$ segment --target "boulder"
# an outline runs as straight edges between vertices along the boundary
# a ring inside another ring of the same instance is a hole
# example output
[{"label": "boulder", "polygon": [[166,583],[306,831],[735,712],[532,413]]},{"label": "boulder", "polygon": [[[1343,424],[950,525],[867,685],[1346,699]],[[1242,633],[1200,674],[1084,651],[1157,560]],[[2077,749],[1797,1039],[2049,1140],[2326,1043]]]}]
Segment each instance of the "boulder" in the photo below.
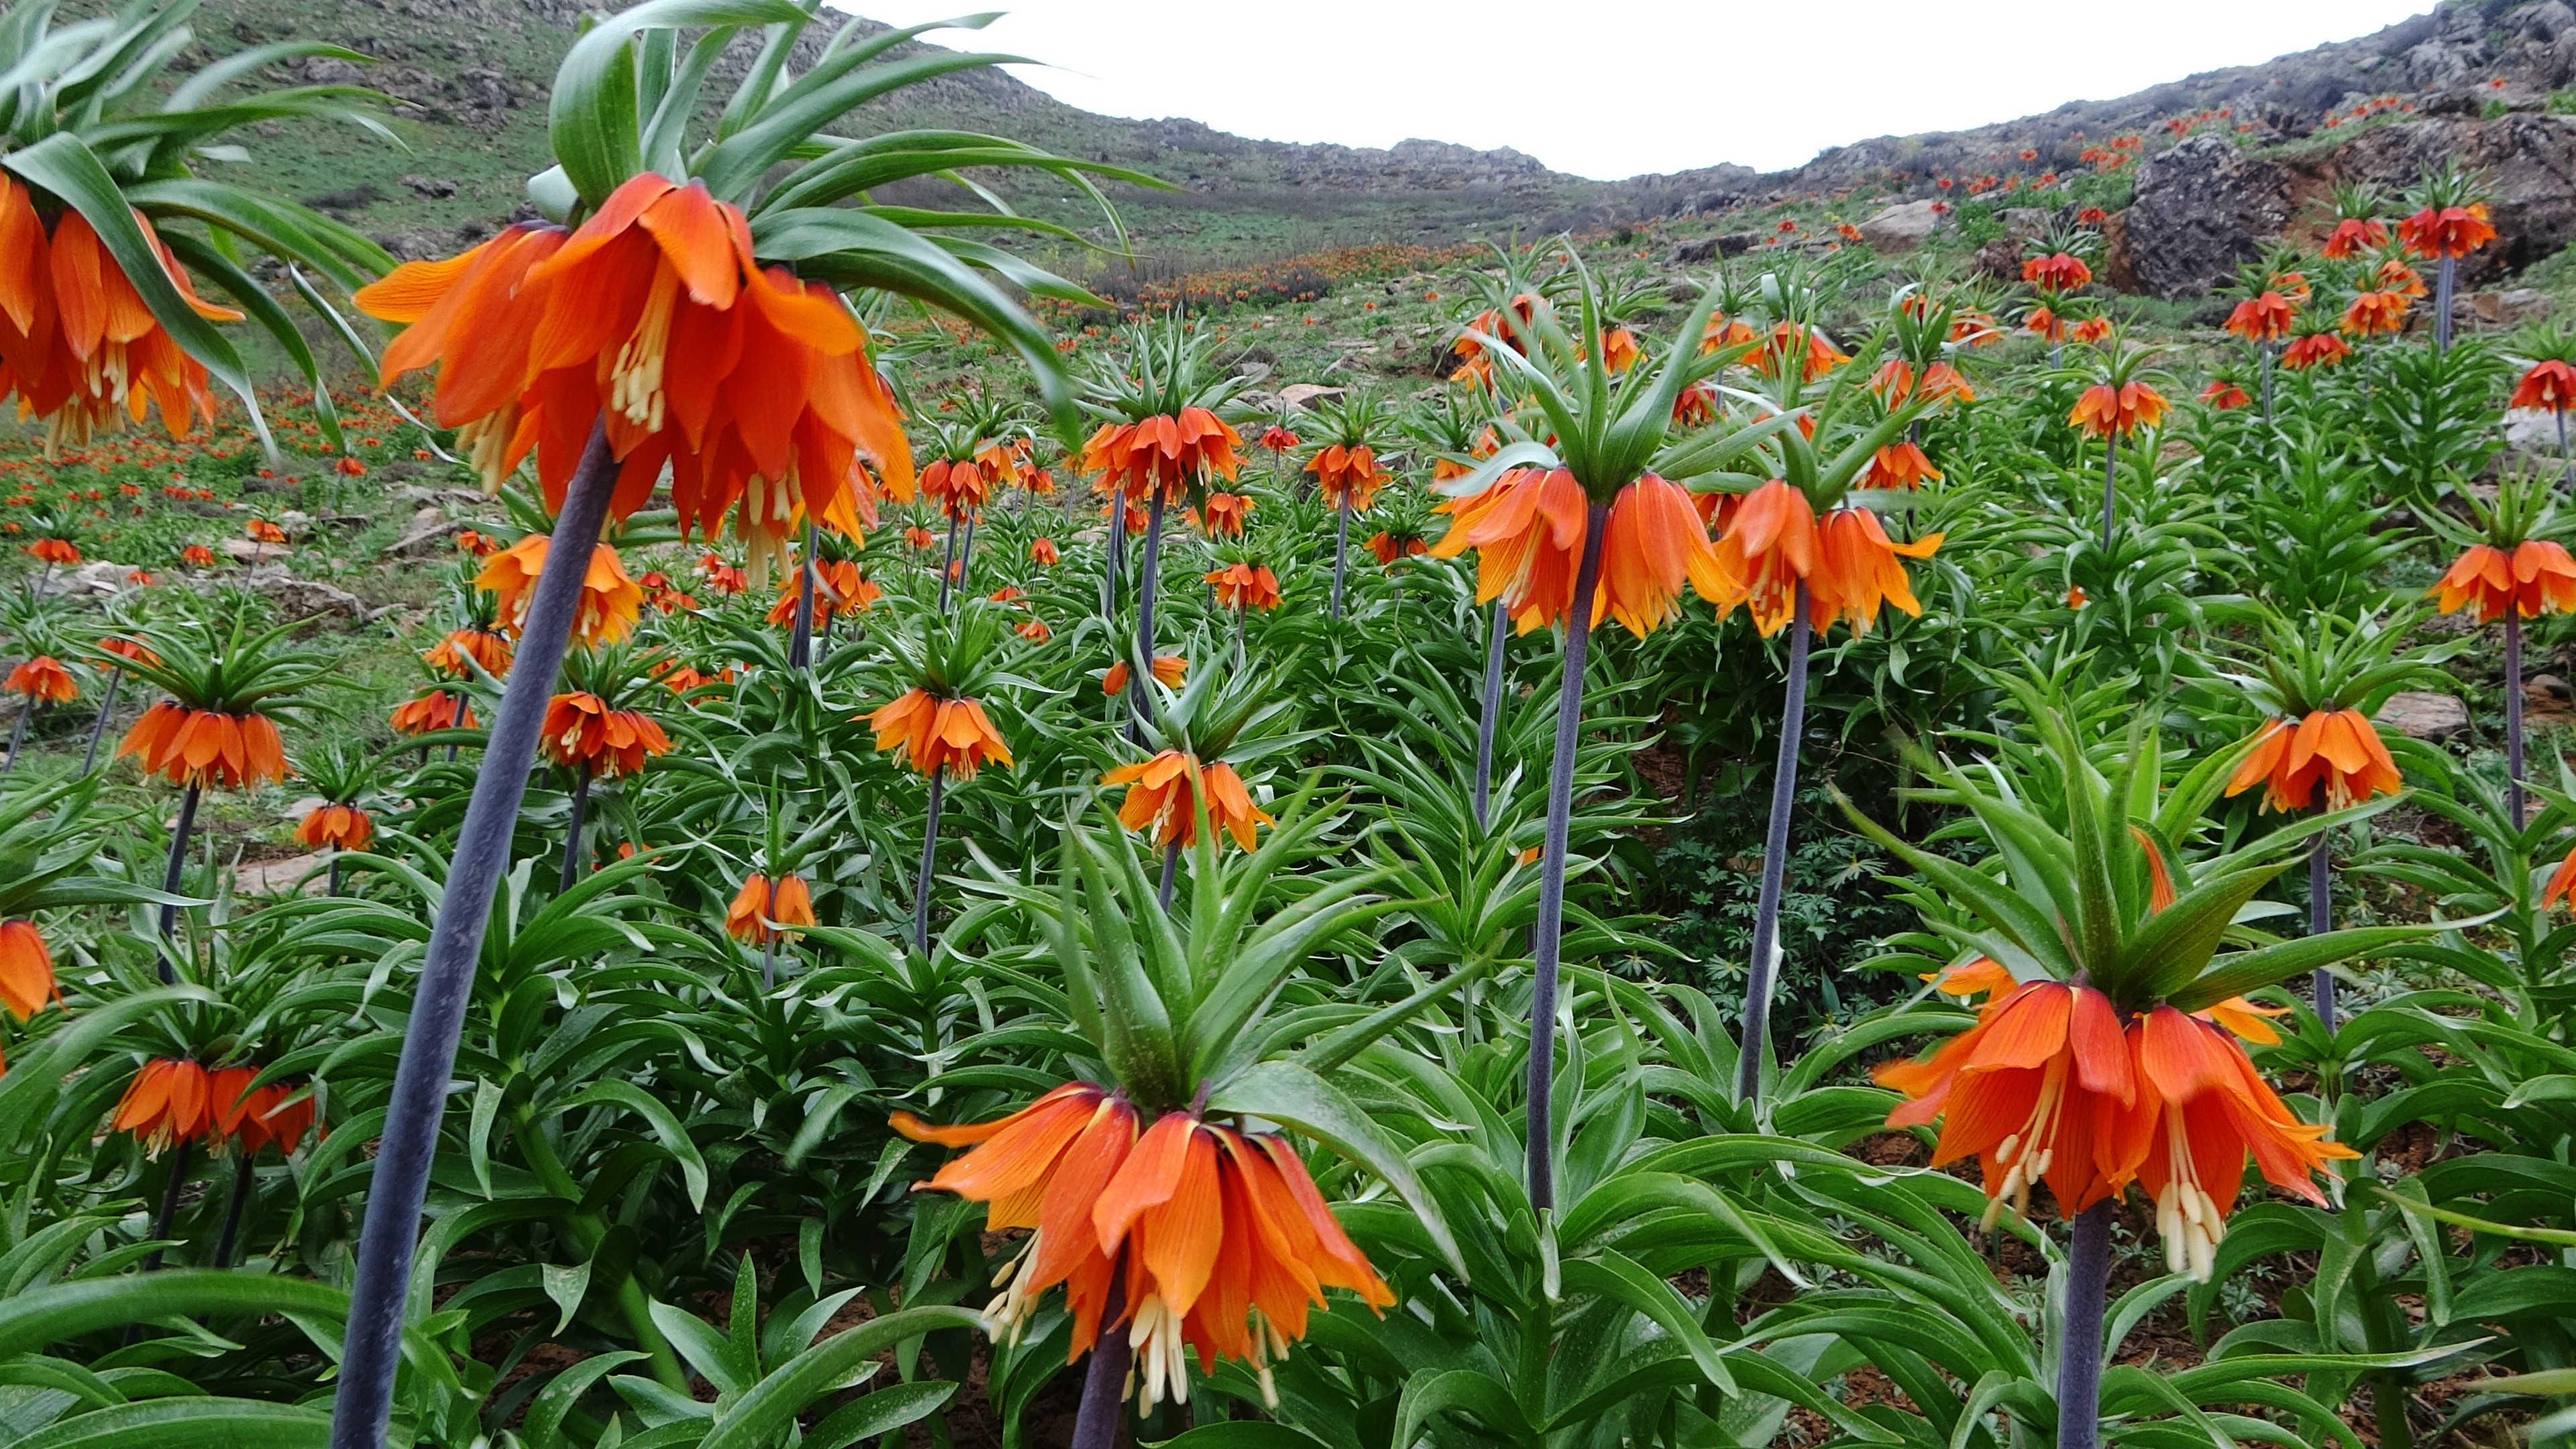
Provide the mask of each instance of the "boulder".
[{"label": "boulder", "polygon": [[2165,299],[2199,296],[2232,279],[2238,266],[2260,254],[2263,242],[2281,231],[2291,216],[2291,177],[2281,166],[2244,155],[2225,138],[2206,134],[2189,137],[2169,150],[2140,162],[2131,205],[2125,211],[2119,240],[2126,256],[2109,270],[2134,278],[2137,290]]},{"label": "boulder", "polygon": [[357,596],[328,583],[292,577],[281,564],[252,568],[238,578],[237,584],[272,599],[283,617],[298,620],[337,616],[353,621],[366,619],[369,610]]},{"label": "boulder", "polygon": [[1676,243],[1668,259],[1671,265],[1690,265],[1743,254],[1756,245],[1757,239],[1752,233],[1728,233]]},{"label": "boulder", "polygon": [[323,854],[313,853],[276,860],[241,865],[235,874],[234,893],[241,897],[273,897],[296,893],[315,895],[323,892],[327,883],[328,860]]},{"label": "boulder", "polygon": [[2493,187],[2492,217],[2499,239],[2462,261],[2461,274],[2466,282],[2483,282],[2549,257],[2576,240],[2576,120],[2556,115],[2516,113],[2489,120],[2466,117],[2435,118],[2369,130],[2323,157],[2301,165],[2319,189],[2346,178],[2392,187],[2406,187],[2446,158],[2485,174]]},{"label": "boulder", "polygon": [[1896,253],[1910,251],[1920,246],[1941,223],[1942,215],[1937,201],[1927,199],[1890,205],[1858,224],[1862,240],[1881,253]]},{"label": "boulder", "polygon": [[2465,703],[2450,695],[2428,692],[2402,692],[2390,696],[2377,713],[2376,722],[2414,739],[2439,742],[2466,730],[2471,722]]}]

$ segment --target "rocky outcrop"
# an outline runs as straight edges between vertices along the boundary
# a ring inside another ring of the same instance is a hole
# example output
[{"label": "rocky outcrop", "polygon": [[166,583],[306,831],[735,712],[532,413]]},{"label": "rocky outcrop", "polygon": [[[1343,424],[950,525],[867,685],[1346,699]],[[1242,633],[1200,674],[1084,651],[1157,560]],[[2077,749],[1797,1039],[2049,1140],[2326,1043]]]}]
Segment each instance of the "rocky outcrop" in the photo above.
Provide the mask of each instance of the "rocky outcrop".
[{"label": "rocky outcrop", "polygon": [[2259,254],[2264,240],[2279,234],[2290,221],[2291,184],[2283,167],[2249,157],[2221,137],[2200,134],[2140,163],[2132,202],[2123,219],[2124,259],[2115,269],[2134,279],[2137,289],[2159,298],[2196,297],[2229,280],[2239,265]]},{"label": "rocky outcrop", "polygon": [[[2463,276],[2478,283],[2550,256],[2576,239],[2576,120],[2550,114],[2507,114],[2491,120],[2436,118],[2367,131],[2322,157],[2300,166],[2302,189],[2325,193],[2336,180],[2357,179],[2392,187],[2404,186],[2447,158],[2484,173],[2494,188],[2493,218],[2499,241],[2464,261]],[[2576,26],[2566,33],[2576,40]]]}]

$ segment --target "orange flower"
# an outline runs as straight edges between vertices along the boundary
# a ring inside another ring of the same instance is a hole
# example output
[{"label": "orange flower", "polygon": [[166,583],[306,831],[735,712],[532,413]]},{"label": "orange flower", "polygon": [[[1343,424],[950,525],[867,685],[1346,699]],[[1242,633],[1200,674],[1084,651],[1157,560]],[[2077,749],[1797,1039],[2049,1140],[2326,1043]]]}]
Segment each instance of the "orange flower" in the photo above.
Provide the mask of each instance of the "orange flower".
[{"label": "orange flower", "polygon": [[1392,567],[1399,558],[1427,552],[1429,546],[1421,537],[1408,535],[1400,538],[1391,532],[1381,531],[1366,541],[1366,546],[1383,567]]},{"label": "orange flower", "polygon": [[1033,540],[1030,546],[1028,556],[1031,563],[1041,566],[1052,566],[1060,562],[1060,551],[1051,538],[1041,536]]},{"label": "orange flower", "polygon": [[748,581],[742,570],[730,566],[717,554],[708,551],[700,560],[699,569],[711,587],[724,594],[733,595],[743,593],[748,587]]},{"label": "orange flower", "polygon": [[2540,906],[2544,911],[2568,897],[2571,889],[2576,889],[2576,849],[2572,849],[2559,865],[2548,882],[2540,901]]},{"label": "orange flower", "polygon": [[173,784],[238,788],[282,781],[288,775],[282,742],[273,722],[261,714],[232,715],[203,710],[192,710],[168,700],[154,704],[125,734],[116,755],[135,755],[146,774],[161,774]]},{"label": "orange flower", "polygon": [[559,765],[584,768],[593,774],[611,778],[639,772],[647,759],[670,751],[671,740],[654,720],[637,710],[612,708],[604,699],[586,692],[559,693],[550,699],[542,730],[543,749]]},{"label": "orange flower", "polygon": [[1373,449],[1366,445],[1346,447],[1338,442],[1320,450],[1304,469],[1315,478],[1326,506],[1339,509],[1348,494],[1348,506],[1355,512],[1367,512],[1379,491],[1393,477],[1378,464]]},{"label": "orange flower", "polygon": [[2237,1202],[2249,1153],[2259,1174],[2270,1184],[2322,1206],[2328,1201],[2311,1179],[2335,1159],[2356,1159],[2359,1153],[2326,1139],[2327,1126],[2302,1123],[2258,1075],[2239,1042],[2218,1026],[2161,1005],[2128,1025],[2138,1091],[2137,1110],[2123,1115],[2111,1135],[2114,1161],[2134,1176],[2154,1202],[2168,1269],[2207,1283],[2227,1217]]},{"label": "orange flower", "polygon": [[272,522],[261,519],[251,519],[245,525],[245,533],[248,538],[263,545],[285,544],[288,537],[279,526]]},{"label": "orange flower", "polygon": [[463,628],[451,632],[437,645],[423,655],[424,660],[433,668],[460,678],[472,679],[476,668],[495,676],[507,674],[515,653],[509,637],[503,633],[477,628]]},{"label": "orange flower", "polygon": [[[14,390],[23,412],[46,420],[45,453],[52,458],[61,445],[84,446],[95,431],[127,419],[138,421],[156,405],[171,436],[185,436],[198,416],[212,418],[207,371],[164,330],[85,217],[65,207],[49,238],[28,190],[12,177],[0,177],[0,395]],[[198,314],[212,320],[238,320],[243,314],[199,300],[191,282],[145,216],[133,214],[167,279]]]},{"label": "orange flower", "polygon": [[2383,334],[2394,335],[2404,330],[2411,302],[2401,291],[2362,291],[2348,304],[2340,324],[2345,331],[2361,337]]},{"label": "orange flower", "polygon": [[977,700],[967,699],[938,700],[917,686],[865,718],[876,734],[876,749],[881,753],[903,748],[912,769],[926,776],[942,771],[960,780],[971,780],[984,763],[995,760],[1007,768],[1014,763],[1006,744]]},{"label": "orange flower", "polygon": [[[1195,1349],[1203,1375],[1221,1358],[1250,1363],[1266,1397],[1272,1393],[1269,1364],[1305,1335],[1310,1310],[1325,1306],[1324,1287],[1349,1288],[1375,1311],[1393,1303],[1395,1297],[1335,1220],[1296,1153],[1282,1137],[1212,1125],[1185,1111],[1168,1112],[1139,1135],[1139,1115],[1125,1097],[1079,1081],[1055,1089],[1021,1111],[981,1125],[940,1128],[899,1111],[894,1130],[912,1139],[975,1149],[945,1165],[925,1186],[989,1204],[986,1230],[1034,1229],[987,1313],[1006,1342],[1017,1337],[1042,1293],[1062,1282],[1073,1323],[1068,1363],[1090,1350],[1104,1330],[1126,1329],[1137,1351],[1135,1380],[1148,1407],[1166,1397],[1187,1401],[1187,1351]],[[1123,1274],[1122,1313],[1104,1323],[1112,1280]]]},{"label": "orange flower", "polygon": [[213,1122],[210,1079],[206,1069],[192,1060],[162,1058],[146,1061],[122,1097],[111,1123],[111,1130],[132,1133],[153,1157],[176,1142],[194,1141],[206,1135]]},{"label": "orange flower", "polygon": [[1241,441],[1235,430],[1204,407],[1190,406],[1173,415],[1157,415],[1138,422],[1103,424],[1085,444],[1081,466],[1133,499],[1147,499],[1158,486],[1167,500],[1177,501],[1191,483],[1212,475],[1233,481],[1240,466],[1233,450]]},{"label": "orange flower", "polygon": [[2068,417],[2068,423],[2097,438],[2112,434],[2128,435],[2140,428],[2159,425],[2169,405],[2153,387],[2133,381],[2116,388],[2107,383],[2091,385],[2082,392]]},{"label": "orange flower", "polygon": [[2387,227],[2379,220],[2363,218],[2345,218],[2338,223],[2322,246],[2322,255],[2329,260],[2344,260],[2366,250],[2375,250],[2387,240]]},{"label": "orange flower", "polygon": [[[806,515],[853,534],[875,495],[863,454],[899,501],[912,497],[913,467],[895,403],[868,361],[864,333],[828,286],[754,263],[746,218],[694,181],[682,185],[646,172],[619,186],[577,230],[526,222],[453,259],[407,263],[356,295],[369,315],[409,325],[383,355],[384,384],[436,363],[436,422],[454,429],[491,487],[533,449],[547,507],[556,509],[596,420],[622,466],[609,506],[622,520],[649,497],[667,464],[680,526],[714,533],[735,507],[757,571]],[[674,349],[687,363],[665,374]]]},{"label": "orange flower", "polygon": [[1255,500],[1248,496],[1214,491],[1208,495],[1204,515],[1205,529],[1211,537],[1223,536],[1238,537],[1243,535],[1248,516],[1255,506]]},{"label": "orange flower", "polygon": [[1246,608],[1268,610],[1279,606],[1281,599],[1275,574],[1265,565],[1237,563],[1210,572],[1203,577],[1212,587],[1216,604],[1225,609]]},{"label": "orange flower", "polygon": [[1945,1043],[1929,1058],[1885,1063],[1872,1072],[1878,1083],[1910,1098],[1887,1118],[1888,1128],[1917,1127],[1945,1117],[1932,1160],[1936,1168],[1975,1154],[1981,1159],[1990,1226],[2006,1203],[2025,1215],[2032,1186],[2045,1180],[2062,1216],[2070,1217],[2120,1190],[2127,1180],[2113,1152],[2115,1131],[2137,1100],[2136,1077],[2116,1009],[2102,992],[2047,980],[2010,987],[2009,978],[1975,970],[1974,962],[1954,980],[1940,983],[1943,991],[1990,993],[1976,1024]]},{"label": "orange flower", "polygon": [[989,499],[995,479],[975,461],[953,461],[942,459],[929,464],[920,471],[919,485],[923,494],[939,507],[944,516],[955,519],[979,513]]},{"label": "orange flower", "polygon": [[363,851],[372,840],[373,828],[372,820],[364,810],[345,804],[325,804],[307,813],[299,824],[297,834],[299,840],[307,849],[316,850],[326,847],[348,851]]},{"label": "orange flower", "polygon": [[415,735],[451,729],[471,729],[478,726],[469,702],[461,692],[433,690],[394,708],[388,723],[398,734]]},{"label": "orange flower", "polygon": [[2061,251],[2048,256],[2026,259],[2022,267],[2022,276],[2026,283],[2045,290],[2063,292],[2078,290],[2092,283],[2093,275],[2088,265],[2080,257]]},{"label": "orange flower", "polygon": [[2295,371],[2315,366],[2330,366],[2352,356],[2352,348],[2341,337],[2331,332],[2319,332],[2304,336],[2290,343],[2280,356],[2280,365],[2285,369]]},{"label": "orange flower", "polygon": [[[1433,557],[1456,557],[1471,545],[1478,550],[1478,603],[1500,598],[1521,634],[1562,619],[1571,610],[1589,509],[1582,487],[1566,470],[1514,469],[1473,497],[1447,500],[1439,508],[1453,514],[1452,526],[1429,551]],[[1688,492],[1650,473],[1620,490],[1611,504],[1590,623],[1597,624],[1606,613],[1641,638],[1678,613],[1680,590],[1686,581],[1704,597],[1717,598],[1728,580]]]},{"label": "orange flower", "polygon": [[1719,312],[1713,312],[1705,325],[1699,351],[1703,355],[1732,346],[1737,346],[1757,342],[1760,334],[1748,323],[1740,319],[1730,318]]},{"label": "orange flower", "polygon": [[1127,785],[1118,818],[1130,830],[1152,829],[1157,845],[1191,847],[1197,842],[1197,799],[1203,798],[1210,824],[1220,832],[1228,833],[1245,852],[1255,848],[1255,824],[1272,824],[1274,819],[1255,805],[1234,767],[1221,761],[1202,766],[1194,755],[1166,749],[1147,760],[1116,767],[1102,776],[1103,786]]},{"label": "orange flower", "polygon": [[2397,232],[2407,254],[2436,259],[2464,257],[2498,236],[2484,203],[2474,203],[2465,207],[2425,208],[2399,222]]},{"label": "orange flower", "polygon": [[2066,335],[2066,328],[2064,319],[2047,306],[2035,306],[2026,313],[2022,324],[2025,330],[2051,343],[2063,341]]},{"label": "orange flower", "polygon": [[2428,296],[2428,290],[2419,274],[2400,260],[2392,258],[2383,262],[2379,269],[2379,278],[2382,289],[2396,291],[2412,299],[2420,300]]},{"label": "orange flower", "polygon": [[2474,602],[2481,625],[2502,618],[2510,607],[2524,618],[2576,609],[2576,561],[2561,544],[2533,538],[2518,545],[2509,553],[2485,543],[2469,546],[2433,588],[2440,612],[2456,612]]},{"label": "orange flower", "polygon": [[1051,638],[1052,630],[1041,618],[1030,618],[1014,626],[1014,633],[1025,640],[1034,643],[1045,643]]},{"label": "orange flower", "polygon": [[[1179,688],[1185,679],[1188,661],[1182,656],[1155,656],[1151,668],[1155,680],[1167,688]],[[1111,664],[1101,680],[1105,696],[1115,697],[1123,693],[1130,680],[1131,671],[1127,661],[1121,660]]]},{"label": "orange flower", "polygon": [[[640,617],[644,591],[626,573],[614,547],[604,543],[595,545],[583,584],[573,636],[586,646],[622,641],[630,633]],[[547,534],[531,534],[489,559],[474,580],[477,589],[498,595],[498,611],[505,629],[513,635],[520,633],[551,543]]]},{"label": "orange flower", "polygon": [[40,561],[50,565],[65,566],[76,566],[83,562],[83,555],[76,545],[67,540],[56,538],[43,538],[25,546],[24,552]]},{"label": "orange flower", "polygon": [[2225,792],[2230,798],[2260,783],[2266,785],[2265,808],[2281,813],[2310,806],[2320,783],[2325,787],[2328,807],[2337,809],[2403,788],[2398,769],[2371,721],[2355,709],[2319,710],[2294,723],[2285,719],[2268,720],[2257,733],[2255,746],[2231,778]]},{"label": "orange flower", "polygon": [[[788,933],[784,928],[816,925],[807,881],[792,873],[773,877],[754,872],[749,875],[726,912],[726,931],[735,939],[763,946]],[[773,928],[764,922],[776,921],[779,928]]]},{"label": "orange flower", "polygon": [[1826,513],[1819,526],[1818,569],[1810,577],[1811,627],[1820,634],[1838,619],[1846,620],[1853,634],[1865,634],[1876,621],[1883,602],[1919,618],[1922,608],[1912,593],[1908,576],[1899,558],[1929,559],[1945,537],[1936,533],[1903,545],[1889,540],[1873,511],[1856,508],[1839,508]]},{"label": "orange flower", "polygon": [[1297,434],[1287,428],[1274,424],[1266,428],[1257,439],[1257,445],[1272,452],[1281,452],[1295,449],[1301,445],[1301,440]]},{"label": "orange flower", "polygon": [[2245,340],[2258,343],[2269,343],[2286,335],[2292,323],[2295,309],[2290,301],[2278,292],[2268,290],[2255,297],[2240,301],[2225,322],[2225,330]]},{"label": "orange flower", "polygon": [[2509,403],[2512,409],[2538,408],[2563,413],[2576,406],[2576,367],[2563,360],[2545,359],[2532,366],[2519,380]]},{"label": "orange flower", "polygon": [[2209,383],[2200,394],[2201,401],[2218,410],[2230,410],[2250,406],[2251,399],[2240,386],[2231,380],[2220,378]]},{"label": "orange flower", "polygon": [[2098,343],[2109,337],[2113,331],[2109,318],[2097,316],[2080,320],[2068,331],[2067,338],[2076,343],[2086,345]]},{"label": "orange flower", "polygon": [[282,1154],[291,1153],[315,1122],[311,1096],[292,1102],[298,1090],[281,1082],[253,1088],[249,1084],[259,1076],[259,1068],[240,1066],[219,1069],[208,1075],[211,1129],[207,1135],[216,1142],[237,1141],[245,1152],[254,1155],[268,1145],[276,1145]]},{"label": "orange flower", "polygon": [[0,1006],[23,1023],[50,1002],[60,1001],[60,993],[48,945],[32,921],[19,919],[0,921]]},{"label": "orange flower", "polygon": [[1864,487],[1916,489],[1924,481],[1941,481],[1944,476],[1930,461],[1919,445],[1910,441],[1898,441],[1878,449],[1867,472]]},{"label": "orange flower", "polygon": [[[855,563],[847,560],[827,560],[816,567],[818,576],[813,605],[813,622],[818,628],[829,624],[839,614],[864,612],[883,599],[883,589],[862,576]],[[779,596],[764,618],[771,625],[792,625],[802,588],[801,571],[789,574],[782,583]]]},{"label": "orange flower", "polygon": [[34,703],[66,703],[78,697],[78,687],[75,678],[59,660],[49,655],[38,655],[13,668],[0,686]]},{"label": "orange flower", "polygon": [[191,567],[212,567],[216,561],[212,550],[202,545],[192,544],[183,547],[181,551],[181,560],[183,565]]},{"label": "orange flower", "polygon": [[1839,350],[1821,330],[1809,325],[1783,321],[1774,325],[1761,348],[1748,359],[1756,371],[1766,376],[1779,376],[1793,355],[1802,357],[1801,380],[1812,383],[1849,360],[1850,356]]}]

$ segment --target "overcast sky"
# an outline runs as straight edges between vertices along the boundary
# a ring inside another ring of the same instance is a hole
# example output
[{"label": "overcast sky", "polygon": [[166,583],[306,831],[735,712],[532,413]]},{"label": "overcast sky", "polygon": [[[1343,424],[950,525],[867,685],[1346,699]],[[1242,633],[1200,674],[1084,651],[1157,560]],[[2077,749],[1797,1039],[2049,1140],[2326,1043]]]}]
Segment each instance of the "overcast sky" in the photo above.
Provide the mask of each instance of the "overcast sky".
[{"label": "overcast sky", "polygon": [[[1822,148],[1875,136],[1976,126],[2369,33],[2428,7],[2429,0],[2105,0],[1447,0],[1299,0],[1291,5],[1219,0],[1002,0],[1012,10],[982,33],[924,37],[938,43],[1027,55],[1047,64],[1016,68],[1020,78],[1081,108],[1128,117],[1184,116],[1251,138],[1385,147],[1409,136],[1522,150],[1558,170],[1607,180],[1733,162],[1771,170],[1800,164]],[[831,0],[835,4],[900,26],[955,16],[968,6],[931,0]]]}]

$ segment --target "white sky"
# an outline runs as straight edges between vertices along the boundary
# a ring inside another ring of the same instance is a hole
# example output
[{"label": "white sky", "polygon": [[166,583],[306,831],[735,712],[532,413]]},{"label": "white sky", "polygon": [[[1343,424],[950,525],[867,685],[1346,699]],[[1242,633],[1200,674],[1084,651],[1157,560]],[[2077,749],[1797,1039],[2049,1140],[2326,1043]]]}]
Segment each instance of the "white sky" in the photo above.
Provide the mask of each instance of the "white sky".
[{"label": "white sky", "polygon": [[[997,0],[1013,9],[984,31],[925,36],[933,43],[1027,55],[1047,64],[1015,68],[1021,79],[1086,110],[1129,117],[1183,116],[1252,138],[1384,147],[1409,136],[1524,151],[1558,170],[1605,180],[1733,162],[1770,170],[1797,165],[1825,147],[1878,136],[1985,124],[2369,33],[2429,7],[2429,0],[2149,0],[1564,0]],[[952,17],[970,8],[957,0],[832,0],[832,4],[901,26]]]}]

